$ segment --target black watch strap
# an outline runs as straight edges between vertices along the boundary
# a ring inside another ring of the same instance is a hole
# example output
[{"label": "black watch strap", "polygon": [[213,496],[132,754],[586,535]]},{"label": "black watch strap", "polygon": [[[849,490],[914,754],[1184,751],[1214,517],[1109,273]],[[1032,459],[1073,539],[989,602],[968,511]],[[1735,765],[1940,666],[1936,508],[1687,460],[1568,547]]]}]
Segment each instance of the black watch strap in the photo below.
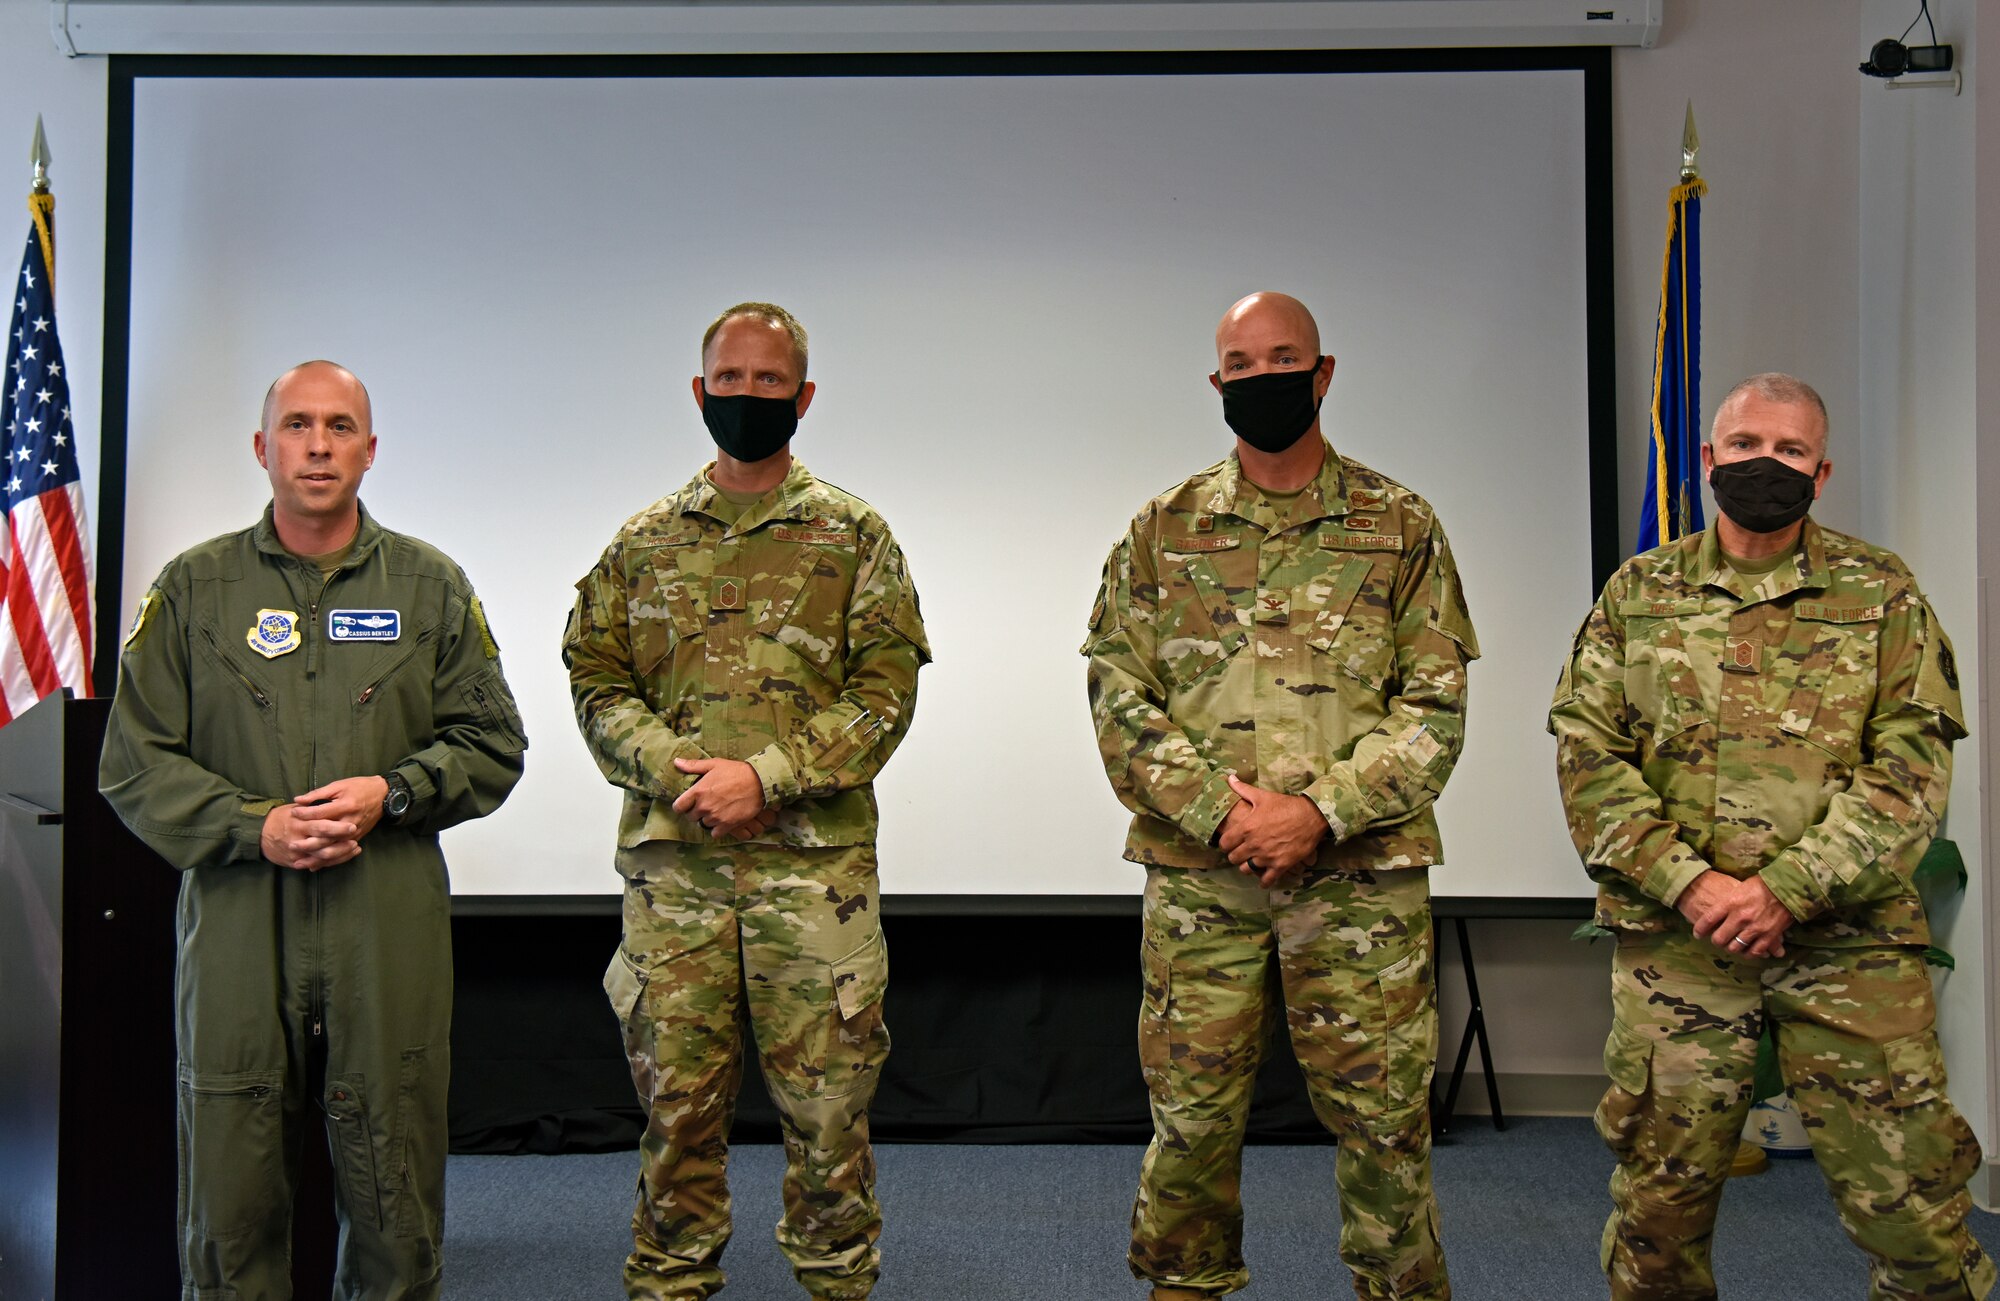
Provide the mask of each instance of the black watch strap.
[{"label": "black watch strap", "polygon": [[399,824],[409,813],[414,796],[411,786],[399,773],[392,772],[384,776],[388,788],[383,804],[382,819],[392,825]]}]

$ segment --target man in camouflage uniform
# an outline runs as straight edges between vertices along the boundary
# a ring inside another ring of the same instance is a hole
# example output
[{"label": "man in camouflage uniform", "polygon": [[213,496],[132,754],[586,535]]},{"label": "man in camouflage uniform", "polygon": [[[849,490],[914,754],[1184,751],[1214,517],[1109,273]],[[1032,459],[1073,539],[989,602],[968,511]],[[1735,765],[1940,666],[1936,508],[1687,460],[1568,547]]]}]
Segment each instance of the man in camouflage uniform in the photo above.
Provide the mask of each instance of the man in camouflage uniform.
[{"label": "man in camouflage uniform", "polygon": [[812,398],[805,332],[782,307],[749,302],[725,311],[705,334],[693,396],[718,447],[717,459],[683,487],[629,519],[584,579],[563,644],[581,733],[608,780],[625,789],[615,863],[625,879],[623,941],[604,978],[648,1117],[625,1285],[631,1299],[693,1301],[724,1286],[719,1261],[732,1229],[724,1168],[746,1015],[783,1130],[788,1163],[778,1241],[808,1294],[830,1298],[866,1298],[878,1274],[880,1222],[866,1112],[890,1044],[880,1009],[888,972],[877,908],[873,779],[906,734],[928,646],[904,559],[884,520],[862,500],[816,478],[789,453],[789,439]]},{"label": "man in camouflage uniform", "polygon": [[1310,313],[1293,298],[1264,292],[1236,303],[1218,327],[1216,384],[1238,444],[1233,455],[1145,505],[1109,558],[1085,645],[1091,706],[1107,775],[1134,816],[1125,857],[1146,866],[1140,1053],[1155,1125],[1135,1204],[1130,1264],[1158,1301],[1218,1297],[1246,1286],[1239,1184],[1241,1150],[1255,1074],[1281,1008],[1318,1117],[1339,1139],[1340,1251],[1361,1298],[1444,1298],[1450,1295],[1431,1186],[1427,1097],[1437,1047],[1427,869],[1442,852],[1432,806],[1462,748],[1467,664],[1478,652],[1448,543],[1430,505],[1402,486],[1329,448],[1317,412],[1334,372]]},{"label": "man in camouflage uniform", "polygon": [[1549,718],[1572,835],[1599,890],[1598,921],[1619,934],[1613,974],[1614,1021],[1604,1057],[1611,1084],[1596,1114],[1599,1130],[1618,1158],[1601,1252],[1615,1299],[1715,1297],[1709,1250],[1719,1200],[1749,1107],[1757,1040],[1767,1022],[1775,1028],[1780,1065],[1850,1236],[1870,1257],[1870,1298],[1979,1298],[1992,1289],[1995,1269],[1963,1224],[1980,1148],[1948,1098],[1923,953],[1930,933],[1910,876],[1936,830],[1949,787],[1951,741],[1966,734],[1950,645],[1907,568],[1892,554],[1803,518],[1830,473],[1825,408],[1811,388],[1787,375],[1760,375],[1740,383],[1719,405],[1704,458],[1721,512],[1715,526],[1631,559],[1611,579],[1578,633]]},{"label": "man in camouflage uniform", "polygon": [[376,446],[368,393],[350,371],[322,360],[293,368],[271,385],[253,446],[274,494],[259,524],[197,545],[168,563],[143,598],[125,643],[99,771],[103,794],[134,834],[180,870],[176,977],[181,1295],[189,1301],[289,1297],[293,1206],[301,1142],[319,1124],[331,1149],[340,1230],[336,1301],[416,1301],[440,1296],[452,982],[449,888],[437,833],[498,808],[522,773],[526,740],[478,599],[460,568],[430,545],[377,524],[357,498]]}]

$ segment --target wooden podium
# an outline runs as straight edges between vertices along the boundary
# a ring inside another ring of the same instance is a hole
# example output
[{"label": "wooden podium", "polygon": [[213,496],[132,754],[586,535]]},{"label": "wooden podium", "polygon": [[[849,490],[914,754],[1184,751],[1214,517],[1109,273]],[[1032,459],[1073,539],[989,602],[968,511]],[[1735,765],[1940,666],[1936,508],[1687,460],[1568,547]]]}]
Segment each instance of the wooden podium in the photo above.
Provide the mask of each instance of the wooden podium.
[{"label": "wooden podium", "polygon": [[[59,692],[0,729],[0,1297],[28,1301],[154,1300],[179,1296],[173,980],[178,873],[129,833],[96,791],[98,759],[109,709],[107,699],[72,700]],[[294,1243],[294,1294],[302,1300],[330,1295],[334,1246],[330,1168],[323,1139],[307,1133]]]}]

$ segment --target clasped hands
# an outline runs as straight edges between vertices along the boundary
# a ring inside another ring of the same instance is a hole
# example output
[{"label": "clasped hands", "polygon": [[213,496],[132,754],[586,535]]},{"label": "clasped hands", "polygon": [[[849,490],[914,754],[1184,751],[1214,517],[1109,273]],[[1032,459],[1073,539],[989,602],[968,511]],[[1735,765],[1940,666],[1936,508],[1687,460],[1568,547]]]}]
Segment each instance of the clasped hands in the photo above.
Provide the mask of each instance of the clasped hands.
[{"label": "clasped hands", "polygon": [[1784,955],[1783,934],[1795,919],[1758,876],[1738,880],[1711,868],[1695,878],[1676,899],[1675,907],[1694,924],[1694,934],[1734,957],[1780,957]]},{"label": "clasped hands", "polygon": [[312,872],[347,862],[362,852],[361,840],[379,823],[388,789],[387,781],[379,775],[344,778],[296,796],[292,802],[274,807],[266,816],[260,837],[262,855],[277,866]]},{"label": "clasped hands", "polygon": [[1313,860],[1330,827],[1314,802],[1303,795],[1289,795],[1245,783],[1232,774],[1227,778],[1231,789],[1239,798],[1218,827],[1217,844],[1244,875],[1256,875],[1264,887],[1295,884],[1305,864]]},{"label": "clasped hands", "polygon": [[680,773],[697,775],[694,783],[675,800],[672,806],[677,813],[693,817],[717,839],[741,840],[765,833],[775,825],[778,809],[765,802],[761,779],[749,763],[740,760],[704,758],[695,760],[675,759],[675,767]]}]

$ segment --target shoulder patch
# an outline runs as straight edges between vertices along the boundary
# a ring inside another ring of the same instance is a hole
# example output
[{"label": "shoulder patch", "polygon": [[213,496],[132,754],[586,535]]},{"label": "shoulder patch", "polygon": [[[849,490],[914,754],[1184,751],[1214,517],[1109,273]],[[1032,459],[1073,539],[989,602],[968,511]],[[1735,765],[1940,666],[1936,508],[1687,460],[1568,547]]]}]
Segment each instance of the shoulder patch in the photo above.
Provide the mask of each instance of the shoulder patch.
[{"label": "shoulder patch", "polygon": [[478,631],[485,656],[489,659],[496,659],[500,651],[493,637],[480,600],[476,594],[470,598],[469,611]]},{"label": "shoulder patch", "polygon": [[154,587],[147,590],[140,603],[131,625],[122,642],[122,647],[127,650],[134,649],[141,642],[152,615],[162,599],[158,589]]}]

